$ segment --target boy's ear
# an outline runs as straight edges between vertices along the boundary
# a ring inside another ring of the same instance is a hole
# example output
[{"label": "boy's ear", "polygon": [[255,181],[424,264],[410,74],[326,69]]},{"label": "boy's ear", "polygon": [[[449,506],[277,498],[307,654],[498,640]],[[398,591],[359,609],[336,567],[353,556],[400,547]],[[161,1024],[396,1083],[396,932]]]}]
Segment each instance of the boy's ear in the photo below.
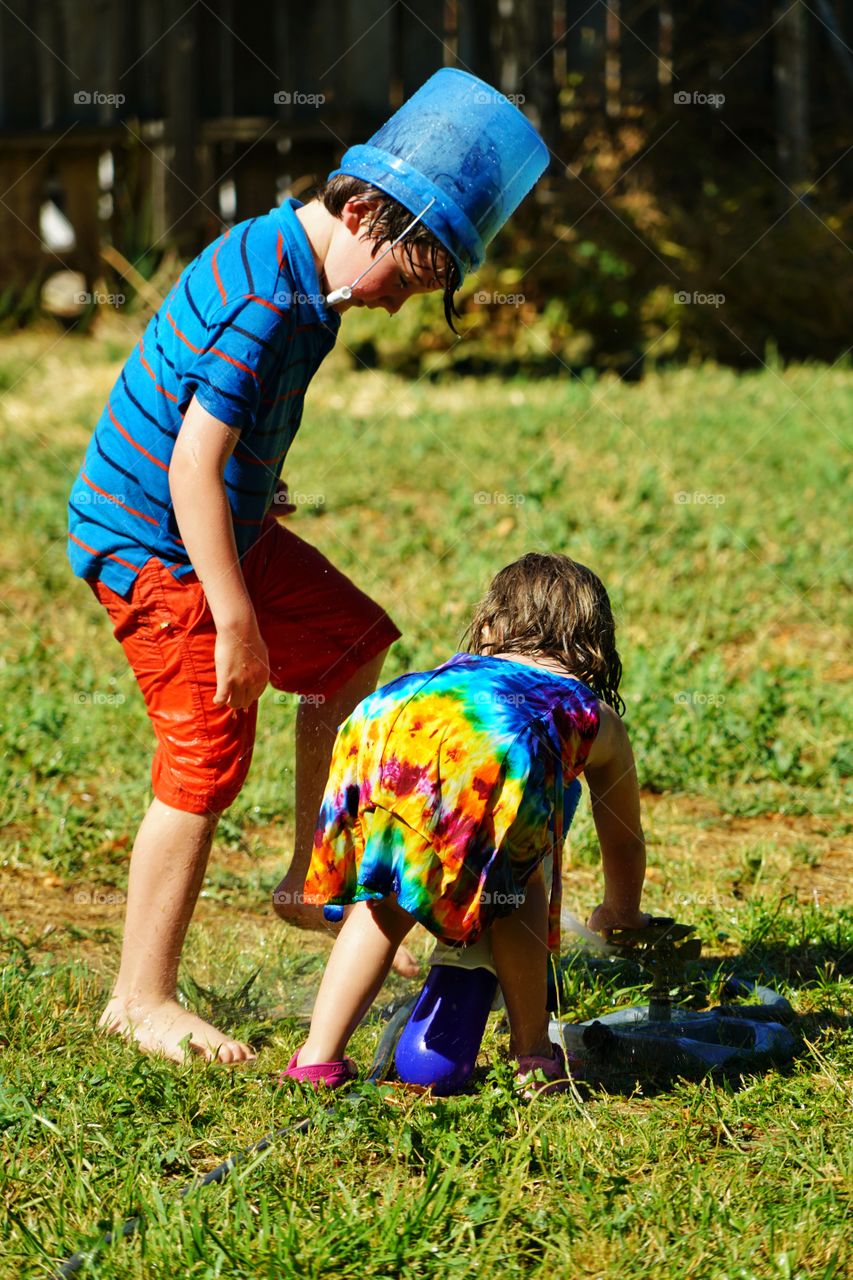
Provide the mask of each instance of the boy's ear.
[{"label": "boy's ear", "polygon": [[368,200],[358,197],[353,197],[346,201],[341,212],[341,220],[351,234],[358,235],[364,223],[368,220],[375,210],[378,202],[374,200]]}]

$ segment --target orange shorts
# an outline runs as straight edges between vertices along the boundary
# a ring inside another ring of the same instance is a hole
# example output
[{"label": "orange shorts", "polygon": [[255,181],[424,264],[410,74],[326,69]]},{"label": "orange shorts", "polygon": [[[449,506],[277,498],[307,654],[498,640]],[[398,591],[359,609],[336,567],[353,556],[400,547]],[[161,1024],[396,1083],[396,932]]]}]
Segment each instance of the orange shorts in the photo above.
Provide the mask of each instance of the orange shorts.
[{"label": "orange shorts", "polygon": [[[156,797],[172,807],[191,813],[220,813],[236,799],[248,772],[255,740],[257,705],[242,711],[212,704],[217,682],[214,662],[215,626],[201,585],[193,572],[178,580],[154,558],[143,567],[127,600],[99,582],[89,582],[99,601],[105,606],[141,689],[158,742],[152,765],[152,787]],[[271,683],[276,689],[318,698],[331,696],[372,658],[386,649],[401,633],[385,612],[313,547],[269,517],[257,542],[242,560],[242,571],[269,654]]]}]

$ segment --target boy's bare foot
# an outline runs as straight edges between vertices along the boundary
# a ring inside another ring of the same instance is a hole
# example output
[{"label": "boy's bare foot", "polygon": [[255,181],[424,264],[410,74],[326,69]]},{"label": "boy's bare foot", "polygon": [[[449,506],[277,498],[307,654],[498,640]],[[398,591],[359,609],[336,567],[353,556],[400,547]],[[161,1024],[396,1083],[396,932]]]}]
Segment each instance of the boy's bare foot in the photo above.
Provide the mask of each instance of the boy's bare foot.
[{"label": "boy's bare foot", "polygon": [[[305,903],[299,900],[301,895],[298,890],[294,895],[288,892],[286,881],[282,881],[273,896],[273,906],[277,915],[287,923],[299,928],[311,931],[325,931],[335,935],[341,926],[327,921],[323,914],[323,908]],[[404,944],[397,949],[392,966],[395,973],[407,978],[414,978],[420,975],[421,968],[414,955]]]},{"label": "boy's bare foot", "polygon": [[160,1053],[178,1063],[184,1063],[186,1055],[182,1042],[189,1036],[188,1053],[197,1054],[207,1060],[231,1065],[254,1060],[257,1056],[249,1045],[229,1038],[199,1016],[187,1010],[175,1000],[148,1003],[136,1002],[128,1003],[119,998],[113,998],[108,1003],[99,1021],[99,1027],[109,1033],[118,1034],[129,1040],[134,1041],[142,1052],[153,1054]]}]

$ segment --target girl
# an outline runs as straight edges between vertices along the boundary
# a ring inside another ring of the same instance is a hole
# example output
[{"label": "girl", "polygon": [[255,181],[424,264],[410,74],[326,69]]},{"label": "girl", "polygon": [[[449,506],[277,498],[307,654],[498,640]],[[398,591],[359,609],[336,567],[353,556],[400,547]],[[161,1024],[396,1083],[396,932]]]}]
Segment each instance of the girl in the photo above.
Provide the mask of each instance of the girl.
[{"label": "girl", "polygon": [[[281,1077],[339,1088],[358,1073],[343,1051],[386,977],[396,950],[417,921],[449,945],[468,946],[489,929],[497,975],[504,995],[519,1078],[525,1082],[541,1071],[550,1083],[567,1077],[565,1060],[549,1041],[546,996],[548,953],[559,948],[563,789],[582,772],[586,775],[602,857],[605,893],[589,922],[595,931],[642,927],[649,918],[638,910],[646,865],[637,779],[618,689],[622,673],[609,598],[597,575],[563,555],[529,553],[498,573],[474,615],[468,648],[432,671],[404,675],[362,700],[338,732],[305,888],[306,902],[354,905],[335,943],[315,1004],[309,1035]],[[549,908],[542,862],[554,854]]]}]

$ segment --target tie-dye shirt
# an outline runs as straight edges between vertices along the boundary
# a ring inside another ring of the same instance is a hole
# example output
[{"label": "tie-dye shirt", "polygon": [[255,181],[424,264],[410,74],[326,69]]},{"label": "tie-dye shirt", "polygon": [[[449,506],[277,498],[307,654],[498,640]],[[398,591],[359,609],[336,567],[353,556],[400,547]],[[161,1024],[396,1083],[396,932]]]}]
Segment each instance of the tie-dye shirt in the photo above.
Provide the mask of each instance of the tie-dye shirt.
[{"label": "tie-dye shirt", "polygon": [[523,663],[480,655],[458,654],[431,672],[406,674],[363,699],[339,729],[304,891],[308,902],[344,904],[396,893],[399,904],[441,940],[457,945],[473,943],[496,917],[506,915],[522,903],[527,878],[549,852],[555,852],[548,946],[559,947],[560,874],[564,788],[581,773],[599,725],[599,706],[594,692],[578,680]]}]

